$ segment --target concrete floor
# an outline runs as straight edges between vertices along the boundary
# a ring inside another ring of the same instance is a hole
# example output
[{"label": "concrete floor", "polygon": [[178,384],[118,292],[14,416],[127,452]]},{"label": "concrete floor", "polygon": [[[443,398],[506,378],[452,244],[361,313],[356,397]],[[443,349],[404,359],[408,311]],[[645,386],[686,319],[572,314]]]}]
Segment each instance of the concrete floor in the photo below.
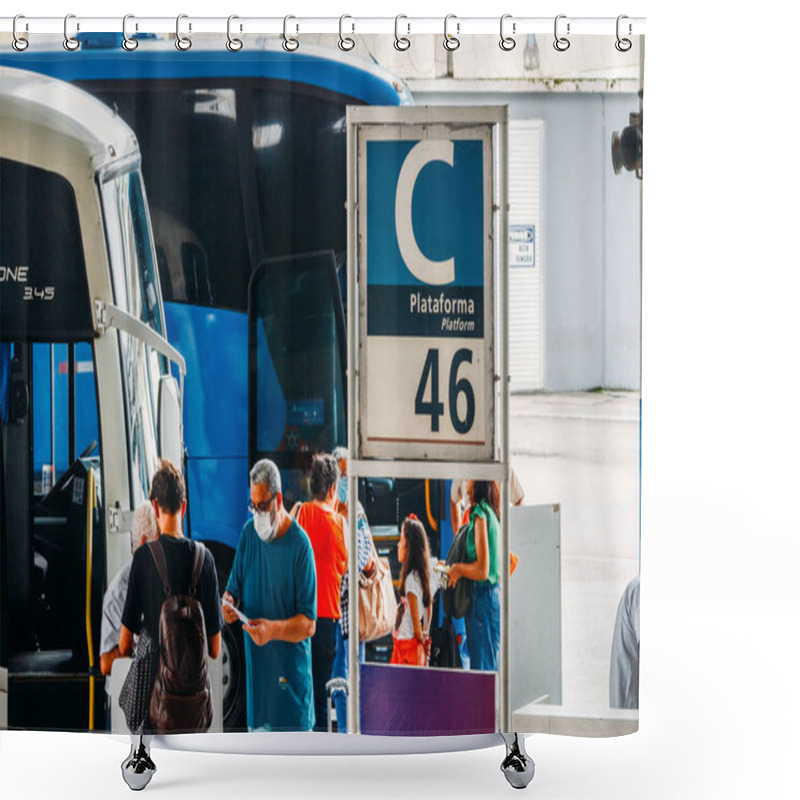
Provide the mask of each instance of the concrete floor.
[{"label": "concrete floor", "polygon": [[584,393],[515,395],[511,397],[511,461],[525,491],[525,504],[559,503],[561,507],[562,595],[562,669],[564,706],[608,708],[608,682],[611,641],[618,602],[627,582],[639,572],[639,394],[634,392],[590,392]]}]

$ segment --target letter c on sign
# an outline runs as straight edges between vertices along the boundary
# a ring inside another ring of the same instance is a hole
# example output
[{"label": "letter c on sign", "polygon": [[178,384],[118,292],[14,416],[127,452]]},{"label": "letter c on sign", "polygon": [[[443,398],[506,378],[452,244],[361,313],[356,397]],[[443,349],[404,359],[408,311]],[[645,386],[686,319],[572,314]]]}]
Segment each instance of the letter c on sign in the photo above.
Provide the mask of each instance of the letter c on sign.
[{"label": "letter c on sign", "polygon": [[441,161],[453,167],[454,142],[447,140],[425,140],[415,145],[406,157],[400,172],[397,185],[395,207],[395,221],[397,238],[400,252],[405,263],[415,277],[427,284],[440,285],[453,282],[455,278],[455,267],[454,258],[441,261],[430,260],[421,252],[414,234],[412,220],[412,203],[414,187],[419,174],[426,165],[433,161]]}]

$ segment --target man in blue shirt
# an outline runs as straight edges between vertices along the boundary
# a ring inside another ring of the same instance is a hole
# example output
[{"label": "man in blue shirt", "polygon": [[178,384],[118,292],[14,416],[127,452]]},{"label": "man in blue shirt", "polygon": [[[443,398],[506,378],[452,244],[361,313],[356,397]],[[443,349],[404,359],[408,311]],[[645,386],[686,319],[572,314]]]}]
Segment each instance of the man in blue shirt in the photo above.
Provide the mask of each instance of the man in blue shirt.
[{"label": "man in blue shirt", "polygon": [[640,640],[640,577],[636,576],[626,587],[618,606],[612,642],[610,674],[610,708],[618,708],[639,709],[639,662]]},{"label": "man in blue shirt", "polygon": [[238,616],[232,606],[236,606],[250,621],[244,624],[247,685],[247,722],[249,731],[310,731],[315,723],[314,713],[310,639],[315,630],[316,612],[316,577],[312,547],[307,535],[283,507],[280,472],[272,461],[263,458],[255,464],[250,473],[250,507],[253,517],[243,527],[223,601],[223,616],[228,624],[235,622]]}]

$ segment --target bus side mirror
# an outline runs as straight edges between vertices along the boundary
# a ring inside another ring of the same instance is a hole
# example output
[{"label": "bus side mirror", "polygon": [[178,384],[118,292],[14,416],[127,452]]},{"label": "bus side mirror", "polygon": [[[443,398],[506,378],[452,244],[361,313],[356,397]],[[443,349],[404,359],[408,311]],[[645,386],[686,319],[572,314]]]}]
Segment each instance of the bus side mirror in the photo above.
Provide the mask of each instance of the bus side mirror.
[{"label": "bus side mirror", "polygon": [[158,433],[159,453],[160,457],[168,459],[180,469],[183,462],[183,452],[181,406],[180,390],[176,379],[170,375],[161,376],[159,387],[158,422]]}]

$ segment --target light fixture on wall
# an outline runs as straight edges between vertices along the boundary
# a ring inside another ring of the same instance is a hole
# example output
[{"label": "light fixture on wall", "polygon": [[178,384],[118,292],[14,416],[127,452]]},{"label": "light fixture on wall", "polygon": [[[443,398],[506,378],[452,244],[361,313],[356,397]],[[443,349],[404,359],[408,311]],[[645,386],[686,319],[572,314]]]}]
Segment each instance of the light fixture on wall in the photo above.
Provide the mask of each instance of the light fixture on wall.
[{"label": "light fixture on wall", "polygon": [[620,174],[623,168],[628,171],[635,171],[637,178],[642,179],[643,143],[643,116],[641,112],[630,113],[630,125],[625,127],[621,132],[613,131],[611,147],[613,167],[615,174]]}]

